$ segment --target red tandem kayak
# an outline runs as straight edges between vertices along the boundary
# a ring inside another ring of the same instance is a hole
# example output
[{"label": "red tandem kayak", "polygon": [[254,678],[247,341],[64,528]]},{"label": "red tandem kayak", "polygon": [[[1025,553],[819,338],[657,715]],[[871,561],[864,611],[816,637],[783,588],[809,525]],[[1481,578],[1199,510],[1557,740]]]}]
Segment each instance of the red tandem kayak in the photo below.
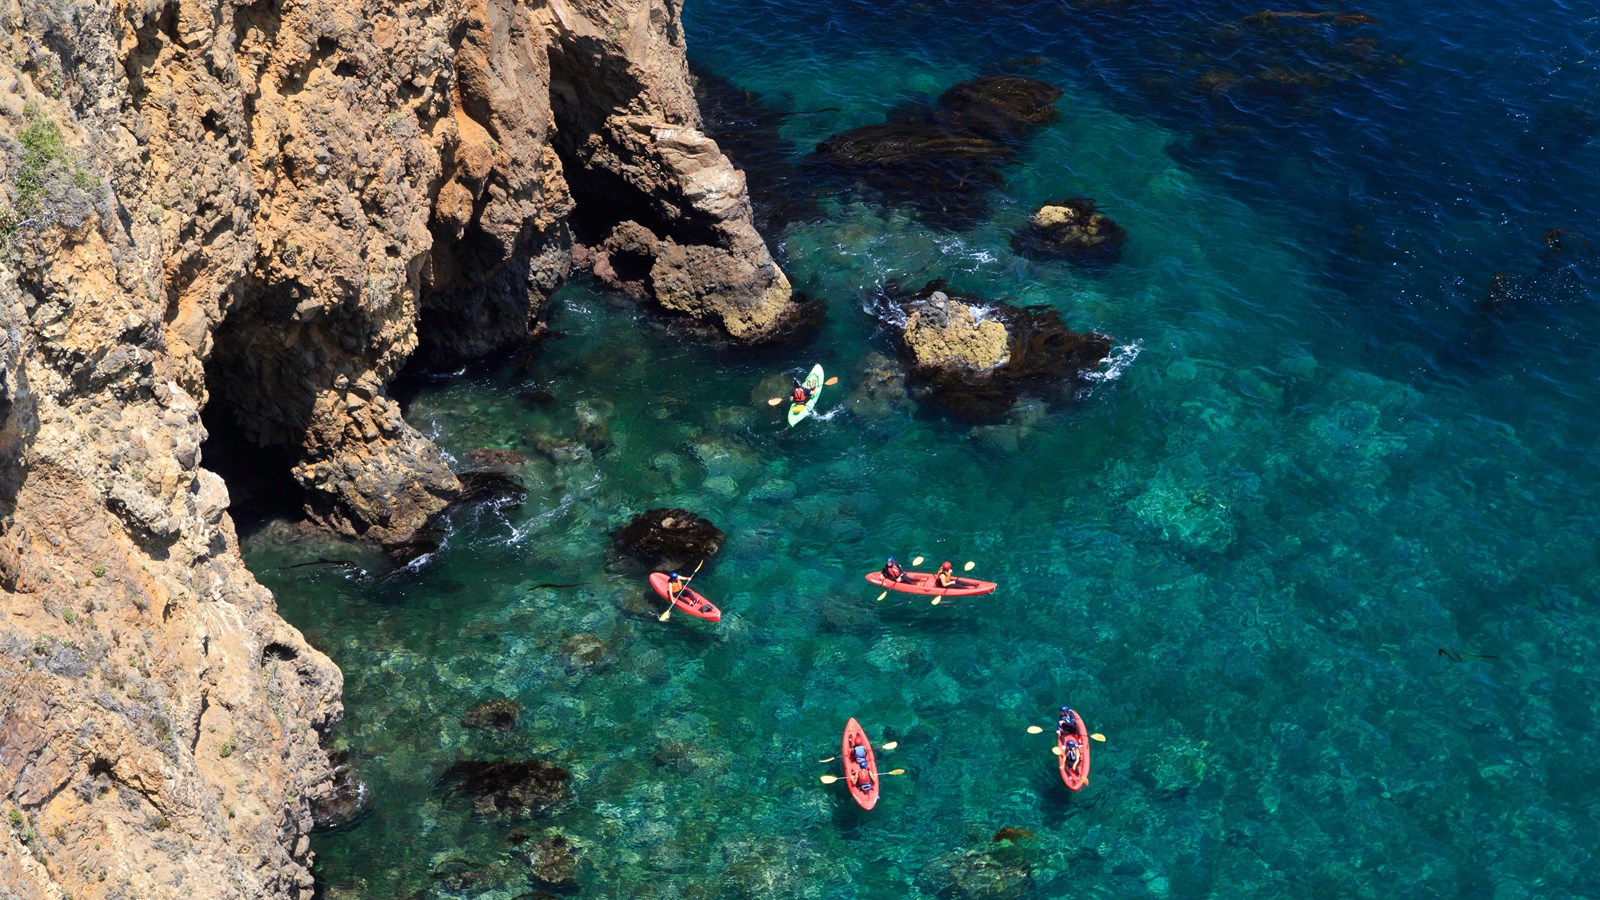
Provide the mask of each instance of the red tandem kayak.
[{"label": "red tandem kayak", "polygon": [[913,594],[947,596],[976,596],[992,593],[997,587],[996,583],[961,577],[956,578],[953,586],[948,588],[936,587],[933,573],[906,572],[905,577],[912,580],[904,582],[891,581],[880,572],[872,572],[865,576],[866,580],[878,587]]},{"label": "red tandem kayak", "polygon": [[656,572],[649,576],[650,584],[662,598],[672,599],[676,609],[695,617],[715,622],[720,620],[722,612],[702,595],[690,588],[684,588],[675,599],[669,597],[668,588],[669,576],[665,573]]},{"label": "red tandem kayak", "polygon": [[[1058,734],[1058,766],[1063,780],[1067,787],[1074,791],[1080,790],[1087,782],[1090,766],[1089,738],[1086,726],[1082,717],[1072,710],[1072,714],[1076,723],[1076,733],[1066,735]],[[1066,741],[1070,738],[1075,739],[1078,751],[1078,763],[1069,769],[1066,751]]]},{"label": "red tandem kayak", "polygon": [[[879,777],[873,750],[863,730],[854,717],[847,722],[842,741],[841,757],[843,761],[844,775],[852,797],[864,809],[871,810],[879,798],[880,790]],[[854,762],[853,747],[858,743],[865,747],[867,765],[864,767],[870,779],[870,790],[863,791],[856,786],[863,768]]]}]

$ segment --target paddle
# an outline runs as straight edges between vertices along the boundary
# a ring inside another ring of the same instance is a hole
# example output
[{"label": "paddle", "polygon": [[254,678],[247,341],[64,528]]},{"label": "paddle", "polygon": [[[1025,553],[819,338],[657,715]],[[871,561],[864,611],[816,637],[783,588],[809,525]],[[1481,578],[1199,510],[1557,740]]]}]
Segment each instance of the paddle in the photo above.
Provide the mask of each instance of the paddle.
[{"label": "paddle", "polygon": [[[668,592],[669,607],[658,617],[658,621],[664,623],[668,621],[673,608],[676,602],[673,589],[669,581]],[[702,567],[705,560],[703,558],[695,568],[691,575],[677,591],[677,596],[681,597],[682,593],[687,587],[689,583]]]},{"label": "paddle", "polygon": [[[775,397],[766,402],[770,406],[776,406],[783,402],[789,398],[783,397]],[[839,379],[836,375],[824,381],[822,386],[831,386],[837,384]]]},{"label": "paddle", "polygon": [[[892,741],[881,745],[876,749],[883,751],[888,751],[896,749],[898,745],[898,741]],[[818,760],[819,763],[826,763],[834,761],[839,757],[829,757],[829,758]]]},{"label": "paddle", "polygon": [[[832,784],[844,779],[843,776],[827,775],[822,775],[818,780],[823,784]],[[905,775],[907,770],[902,768],[878,773],[880,776],[897,775]]]},{"label": "paddle", "polygon": [[[1037,725],[1030,725],[1027,729],[1027,734],[1039,734],[1044,733],[1045,729]],[[1093,733],[1088,736],[1098,742],[1106,742],[1106,737],[1100,733]]]}]

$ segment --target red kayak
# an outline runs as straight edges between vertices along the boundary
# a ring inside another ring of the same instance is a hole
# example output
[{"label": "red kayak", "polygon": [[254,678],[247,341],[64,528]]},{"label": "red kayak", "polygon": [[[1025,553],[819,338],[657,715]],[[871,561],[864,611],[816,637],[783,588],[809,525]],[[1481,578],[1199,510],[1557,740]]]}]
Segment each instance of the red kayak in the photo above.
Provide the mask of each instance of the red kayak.
[{"label": "red kayak", "polygon": [[677,609],[691,616],[715,622],[720,620],[722,612],[702,595],[692,589],[686,587],[680,591],[677,597],[669,597],[668,584],[670,580],[668,574],[657,572],[649,576],[650,584],[662,598],[671,599]]},{"label": "red kayak", "polygon": [[[1063,781],[1070,790],[1078,791],[1086,784],[1090,768],[1090,754],[1088,733],[1083,718],[1074,711],[1071,711],[1076,724],[1076,734],[1058,734],[1058,765]],[[1078,762],[1069,769],[1066,743],[1069,738],[1075,741],[1078,754]]]},{"label": "red kayak", "polygon": [[872,572],[865,576],[866,580],[878,587],[912,594],[950,596],[976,596],[992,593],[997,587],[996,583],[967,578],[956,578],[953,586],[948,588],[937,587],[934,573],[905,572],[904,577],[910,581],[893,581],[887,578],[880,572]]},{"label": "red kayak", "polygon": [[[844,775],[851,795],[862,808],[869,810],[873,808],[878,799],[880,791],[879,777],[873,750],[865,734],[856,719],[852,717],[848,721],[843,735],[841,755],[844,767]],[[853,748],[858,744],[865,746],[866,767],[856,765]],[[870,780],[869,789],[864,791],[857,786],[864,768]]]}]

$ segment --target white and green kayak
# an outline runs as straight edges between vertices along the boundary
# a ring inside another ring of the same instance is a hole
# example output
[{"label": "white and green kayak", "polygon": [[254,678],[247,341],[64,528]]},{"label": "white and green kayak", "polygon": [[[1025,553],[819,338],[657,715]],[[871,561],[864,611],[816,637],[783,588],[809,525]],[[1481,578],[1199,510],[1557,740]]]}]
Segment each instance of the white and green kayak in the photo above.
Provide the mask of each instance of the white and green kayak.
[{"label": "white and green kayak", "polygon": [[788,424],[792,427],[807,417],[811,414],[820,396],[820,391],[824,381],[824,371],[821,365],[817,363],[811,370],[802,384],[810,393],[808,401],[804,404],[790,403],[788,415]]}]

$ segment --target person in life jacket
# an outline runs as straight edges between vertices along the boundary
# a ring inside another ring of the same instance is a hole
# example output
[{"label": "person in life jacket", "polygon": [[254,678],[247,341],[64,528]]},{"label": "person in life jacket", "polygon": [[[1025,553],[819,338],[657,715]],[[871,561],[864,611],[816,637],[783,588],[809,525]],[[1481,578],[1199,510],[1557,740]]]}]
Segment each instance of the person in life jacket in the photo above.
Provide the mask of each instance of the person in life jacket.
[{"label": "person in life jacket", "polygon": [[798,405],[804,405],[808,402],[814,391],[808,388],[802,383],[796,380],[796,386],[790,397],[793,404]]},{"label": "person in life jacket", "polygon": [[865,746],[857,742],[852,748],[852,759],[857,766],[863,768],[867,767],[868,760]]},{"label": "person in life jacket", "polygon": [[1059,708],[1061,714],[1058,720],[1057,735],[1068,735],[1076,733],[1076,718],[1072,711],[1065,705]]},{"label": "person in life jacket", "polygon": [[856,783],[857,789],[864,794],[870,794],[874,788],[867,768],[861,768],[858,773],[858,779]]},{"label": "person in life jacket", "polygon": [[680,594],[686,588],[687,580],[676,571],[669,573],[668,590],[669,599],[676,601],[680,598]]},{"label": "person in life jacket", "polygon": [[942,564],[936,574],[934,580],[938,587],[944,588],[948,588],[956,585],[957,580],[953,575],[953,571],[951,562],[945,560]]},{"label": "person in life jacket", "polygon": [[1076,738],[1068,738],[1066,742],[1064,753],[1064,757],[1067,763],[1067,767],[1070,772],[1076,773],[1079,763],[1080,757]]},{"label": "person in life jacket", "polygon": [[909,582],[913,580],[905,574],[903,569],[892,556],[887,558],[886,563],[881,572],[881,574],[886,580],[894,582]]}]

